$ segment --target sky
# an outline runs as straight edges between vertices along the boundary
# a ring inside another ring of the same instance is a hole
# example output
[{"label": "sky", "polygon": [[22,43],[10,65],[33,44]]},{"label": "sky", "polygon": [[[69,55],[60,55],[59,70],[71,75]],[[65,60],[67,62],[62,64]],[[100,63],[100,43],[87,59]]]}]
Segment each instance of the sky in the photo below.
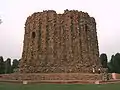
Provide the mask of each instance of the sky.
[{"label": "sky", "polygon": [[3,23],[0,26],[0,56],[3,56],[5,60],[6,58],[17,59],[21,58],[23,46],[24,30],[24,25],[27,17],[33,13],[35,12],[39,12],[43,10],[56,10],[57,13],[63,13],[63,12],[65,9],[76,10],[87,12],[88,12],[90,16],[95,18],[97,25],[97,32],[98,36],[99,48],[100,53],[105,53],[108,55],[108,59],[110,59],[111,55],[116,54],[114,53],[120,52],[120,34],[119,36],[120,30],[120,4],[119,6],[120,2],[119,0],[0,0],[0,18],[1,18]]}]

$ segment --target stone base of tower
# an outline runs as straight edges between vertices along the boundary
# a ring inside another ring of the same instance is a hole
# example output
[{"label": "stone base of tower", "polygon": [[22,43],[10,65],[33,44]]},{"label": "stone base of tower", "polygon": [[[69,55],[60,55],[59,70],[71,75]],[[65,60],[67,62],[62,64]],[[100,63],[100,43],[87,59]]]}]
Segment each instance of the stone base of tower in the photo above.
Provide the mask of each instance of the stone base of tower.
[{"label": "stone base of tower", "polygon": [[[21,66],[21,68],[19,68],[19,72],[22,73],[94,73],[92,72],[96,73],[100,73],[99,72],[103,71],[102,68],[101,69],[99,64],[98,67],[96,64],[96,67],[91,66],[93,65],[89,66],[81,65],[82,66],[75,64],[77,65],[71,66],[66,66],[68,65],[60,67],[56,66],[41,67],[39,66],[31,66],[33,65],[29,66],[30,65]],[[100,69],[100,71],[98,70]]]},{"label": "stone base of tower", "polygon": [[31,73],[23,74],[19,74],[15,73],[17,74],[10,74],[2,75],[2,79],[5,80],[50,80],[48,81],[52,80],[50,81],[54,80],[58,80],[56,81],[61,80],[74,80],[72,81],[77,80],[79,80],[77,81],[82,80],[102,80],[102,74],[98,74],[84,73],[51,73],[47,74],[43,73]]}]

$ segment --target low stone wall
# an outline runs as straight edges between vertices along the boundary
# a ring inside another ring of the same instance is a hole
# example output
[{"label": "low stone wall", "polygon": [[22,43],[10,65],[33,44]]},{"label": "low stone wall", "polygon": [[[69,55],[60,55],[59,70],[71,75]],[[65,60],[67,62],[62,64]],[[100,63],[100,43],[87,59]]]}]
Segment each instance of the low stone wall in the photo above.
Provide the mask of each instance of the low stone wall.
[{"label": "low stone wall", "polygon": [[48,74],[42,73],[43,74],[38,73],[40,74],[36,73],[23,74],[19,74],[18,73],[14,74],[6,74],[0,75],[0,80],[101,80],[102,78],[102,74],[97,74],[83,73],[52,73]]},{"label": "low stone wall", "polygon": [[120,74],[116,73],[112,73],[112,79],[117,80],[115,79],[120,79]]}]

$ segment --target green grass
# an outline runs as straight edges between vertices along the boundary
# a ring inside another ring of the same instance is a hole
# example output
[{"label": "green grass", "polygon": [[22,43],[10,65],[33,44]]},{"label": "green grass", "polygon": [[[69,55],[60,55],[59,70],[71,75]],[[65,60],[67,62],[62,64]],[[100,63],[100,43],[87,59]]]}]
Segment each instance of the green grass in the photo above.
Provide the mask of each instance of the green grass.
[{"label": "green grass", "polygon": [[77,84],[29,84],[25,85],[19,84],[14,84],[0,83],[0,90],[120,90],[120,84],[112,84],[98,85],[89,85],[85,84],[87,85]]}]

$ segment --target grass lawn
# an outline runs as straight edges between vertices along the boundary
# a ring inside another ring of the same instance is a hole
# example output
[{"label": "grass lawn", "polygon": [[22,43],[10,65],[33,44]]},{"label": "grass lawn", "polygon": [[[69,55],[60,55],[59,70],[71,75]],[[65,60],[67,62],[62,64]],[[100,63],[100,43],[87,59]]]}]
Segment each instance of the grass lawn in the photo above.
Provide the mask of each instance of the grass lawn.
[{"label": "grass lawn", "polygon": [[120,84],[111,84],[97,85],[89,85],[85,84],[87,85],[77,84],[29,84],[25,85],[19,84],[12,84],[4,83],[0,83],[0,90],[120,90]]}]

